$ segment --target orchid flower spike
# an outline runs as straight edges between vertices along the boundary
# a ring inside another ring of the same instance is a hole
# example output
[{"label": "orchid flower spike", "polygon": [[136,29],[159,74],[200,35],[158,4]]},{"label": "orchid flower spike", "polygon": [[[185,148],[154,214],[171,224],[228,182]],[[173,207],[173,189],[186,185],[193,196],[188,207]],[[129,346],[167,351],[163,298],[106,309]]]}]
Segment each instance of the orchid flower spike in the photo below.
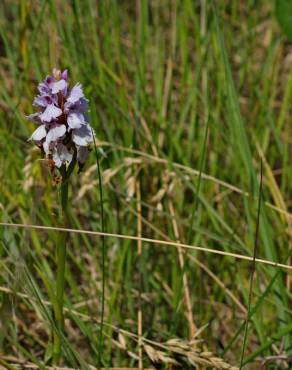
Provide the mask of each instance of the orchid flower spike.
[{"label": "orchid flower spike", "polygon": [[33,133],[29,140],[34,141],[43,152],[46,158],[49,162],[51,168],[68,168],[72,161],[77,161],[81,170],[89,154],[89,148],[94,139],[92,133],[92,129],[89,123],[88,110],[88,101],[84,96],[81,84],[77,83],[74,87],[70,88],[68,81],[68,74],[67,70],[62,71],[54,69],[53,74],[46,77],[45,80],[38,85],[39,94],[34,98],[33,105],[40,109],[38,112],[27,116],[28,120],[32,121],[38,125],[37,129]]}]

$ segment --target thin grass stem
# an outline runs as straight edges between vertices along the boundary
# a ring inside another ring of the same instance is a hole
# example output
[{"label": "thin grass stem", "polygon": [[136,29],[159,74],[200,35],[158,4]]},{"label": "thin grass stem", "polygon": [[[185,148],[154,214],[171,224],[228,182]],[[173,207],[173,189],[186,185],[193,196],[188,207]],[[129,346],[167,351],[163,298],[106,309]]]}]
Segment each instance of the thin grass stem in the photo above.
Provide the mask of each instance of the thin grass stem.
[{"label": "thin grass stem", "polygon": [[253,253],[252,268],[251,274],[250,277],[250,283],[248,301],[248,308],[245,326],[244,333],[241,355],[240,360],[240,365],[239,369],[241,370],[243,366],[244,357],[247,339],[248,329],[251,312],[252,295],[253,289],[254,277],[256,270],[256,257],[258,249],[259,232],[260,224],[260,216],[262,199],[263,167],[263,163],[261,159],[260,172],[260,182],[258,202],[257,217],[256,224],[255,241]]},{"label": "thin grass stem", "polygon": [[[105,297],[105,255],[106,251],[105,240],[105,235],[101,236],[102,242],[102,281],[101,304],[101,315],[99,335],[98,356],[98,368],[100,369],[102,367],[103,339],[103,329],[104,319]],[[99,186],[99,192],[101,223],[101,232],[103,233],[105,232],[104,217],[103,196],[101,171],[99,158],[96,144],[94,139],[94,147],[97,167]],[[92,135],[94,138],[94,134],[92,130]]]}]

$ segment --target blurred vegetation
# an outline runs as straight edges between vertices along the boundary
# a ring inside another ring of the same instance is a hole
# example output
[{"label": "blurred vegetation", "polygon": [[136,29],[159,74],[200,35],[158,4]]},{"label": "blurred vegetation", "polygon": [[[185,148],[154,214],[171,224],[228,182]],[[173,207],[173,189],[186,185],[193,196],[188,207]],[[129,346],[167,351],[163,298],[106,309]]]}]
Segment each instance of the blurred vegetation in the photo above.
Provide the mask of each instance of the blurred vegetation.
[{"label": "blurred vegetation", "polygon": [[[0,5],[0,208],[1,222],[58,226],[59,196],[39,151],[26,141],[35,127],[24,118],[33,111],[32,102],[38,82],[55,67],[68,70],[71,82],[81,82],[90,101],[90,116],[96,135],[102,170],[106,232],[165,240],[174,240],[193,245],[252,256],[255,240],[260,164],[263,160],[263,204],[260,216],[258,257],[288,264],[292,233],[291,140],[292,48],[275,19],[272,2],[263,0],[231,1],[213,1],[171,0],[104,1],[84,0],[3,0]],[[188,339],[196,329],[209,324],[199,337],[206,341],[205,348],[238,367],[242,347],[249,291],[251,263],[229,257],[159,245],[143,242],[141,256],[136,241],[106,237],[104,363],[109,366],[137,366],[138,344],[126,333],[120,334],[110,325],[137,334],[137,313],[140,305],[143,314],[142,327],[144,337],[159,343],[178,337]],[[0,296],[1,308],[0,365],[26,360],[40,367],[50,356],[51,307],[47,304],[49,287],[54,279],[57,231],[12,228],[0,226],[1,245]],[[66,276],[66,330],[63,359],[65,365],[85,368],[89,365],[97,366],[101,289],[102,285],[101,238],[90,235],[71,233]],[[257,369],[266,356],[291,355],[291,276],[285,270],[257,263],[245,360],[248,369]],[[99,189],[94,153],[82,174],[73,176],[70,192],[72,228],[100,231]],[[143,365],[152,366],[146,349],[143,353]],[[289,368],[284,360],[267,368]]]}]

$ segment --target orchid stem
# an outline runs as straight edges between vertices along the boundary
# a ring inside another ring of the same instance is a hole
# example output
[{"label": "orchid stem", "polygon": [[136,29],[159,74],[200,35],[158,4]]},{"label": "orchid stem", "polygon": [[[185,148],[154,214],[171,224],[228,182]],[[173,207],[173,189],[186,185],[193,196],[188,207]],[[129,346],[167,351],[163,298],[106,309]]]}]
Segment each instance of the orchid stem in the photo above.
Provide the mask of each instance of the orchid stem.
[{"label": "orchid stem", "polygon": [[[58,366],[61,358],[62,344],[62,333],[64,329],[64,316],[63,312],[64,296],[65,276],[66,260],[67,238],[66,234],[62,233],[60,236],[59,242],[57,246],[57,271],[56,294],[56,303],[54,307],[54,313],[56,324],[56,328],[54,329],[53,342],[53,364]],[[68,217],[68,170],[66,173],[66,168],[62,168],[61,171],[63,179],[61,186],[61,212],[62,222],[64,227],[68,227],[69,222]]]}]

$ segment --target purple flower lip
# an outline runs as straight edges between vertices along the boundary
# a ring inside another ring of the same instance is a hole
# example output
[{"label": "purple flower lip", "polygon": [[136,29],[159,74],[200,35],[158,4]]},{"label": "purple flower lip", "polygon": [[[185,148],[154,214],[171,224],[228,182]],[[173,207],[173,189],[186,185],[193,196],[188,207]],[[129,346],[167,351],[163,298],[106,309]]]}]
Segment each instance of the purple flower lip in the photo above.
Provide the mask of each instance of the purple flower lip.
[{"label": "purple flower lip", "polygon": [[72,160],[75,151],[77,154],[77,159],[80,165],[84,165],[89,153],[89,146],[94,140],[88,117],[88,107],[87,100],[84,96],[82,86],[78,83],[71,89],[68,83],[68,70],[62,71],[54,69],[52,75],[48,75],[38,86],[39,95],[36,96],[33,102],[33,106],[39,107],[39,111],[28,116],[27,119],[40,125],[33,133],[30,138],[42,149],[48,159],[52,160],[57,169],[64,165],[68,166]]},{"label": "purple flower lip", "polygon": [[68,77],[68,70],[67,69],[63,71],[61,75],[62,79],[63,79],[67,81]]}]

